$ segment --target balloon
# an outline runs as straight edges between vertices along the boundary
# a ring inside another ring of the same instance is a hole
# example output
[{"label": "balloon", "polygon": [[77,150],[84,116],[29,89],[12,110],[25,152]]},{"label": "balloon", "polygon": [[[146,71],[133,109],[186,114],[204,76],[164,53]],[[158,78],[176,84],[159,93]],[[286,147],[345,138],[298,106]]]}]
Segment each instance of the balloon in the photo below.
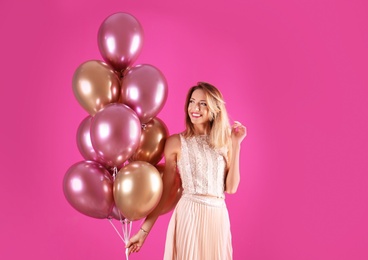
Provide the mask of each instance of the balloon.
[{"label": "balloon", "polygon": [[106,165],[113,167],[119,167],[133,154],[138,147],[141,134],[141,127],[140,122],[136,114],[130,108],[123,104],[116,104],[118,103],[108,105],[97,113],[92,120],[90,132],[92,145],[97,154],[103,159]]},{"label": "balloon", "polygon": [[74,95],[81,106],[91,115],[93,115],[108,104],[119,101],[120,91],[120,79],[112,69],[105,63],[101,61],[91,60],[93,61],[88,61],[80,65],[74,73],[72,84]]},{"label": "balloon", "polygon": [[181,180],[178,174],[175,179],[175,183],[174,184],[171,188],[169,198],[166,202],[160,214],[162,215],[167,213],[173,210],[177,204],[181,197],[183,189],[182,188]]},{"label": "balloon", "polygon": [[120,220],[124,220],[126,218],[123,215],[116,206],[115,204],[108,218],[113,218],[120,221]]},{"label": "balloon", "polygon": [[99,50],[104,60],[113,67],[120,72],[124,70],[137,59],[141,51],[143,44],[143,28],[137,19],[131,15],[126,13],[115,13],[104,20],[99,29],[98,34],[98,44]]},{"label": "balloon", "polygon": [[[175,178],[175,180],[174,184],[170,189],[169,193],[169,197],[165,203],[165,204],[162,209],[160,214],[162,215],[167,213],[174,209],[174,208],[178,202],[181,197],[183,189],[182,190],[182,185],[180,176],[177,171]],[[163,177],[165,166],[165,164],[159,164],[155,166],[156,168],[160,173],[161,177]]]},{"label": "balloon", "polygon": [[163,107],[166,101],[168,93],[168,89],[166,80],[163,74],[158,69],[151,65],[145,64],[141,65],[138,65],[128,70],[128,71],[123,78],[121,90],[122,95],[121,100],[122,102],[132,108],[137,114],[142,123],[147,123],[159,113]]},{"label": "balloon", "polygon": [[114,183],[113,191],[115,202],[117,207],[127,219],[132,221],[140,219],[148,215],[157,205],[161,197],[163,188],[162,184],[162,180],[159,173],[156,168],[147,162],[139,161],[135,161],[121,168],[118,173]]},{"label": "balloon", "polygon": [[90,129],[92,118],[92,116],[87,116],[80,124],[77,131],[77,137],[76,135],[77,145],[78,149],[81,154],[86,160],[90,160],[97,161],[103,164],[103,160],[99,157],[92,146],[90,135]]},{"label": "balloon", "polygon": [[155,165],[155,167],[158,171],[160,174],[161,178],[163,178],[163,176],[165,168],[165,163],[162,163]]},{"label": "balloon", "polygon": [[153,165],[156,165],[162,158],[166,139],[168,136],[168,130],[166,126],[162,120],[158,118],[154,118],[142,127],[142,132],[138,149],[135,152],[129,160],[130,161],[144,161],[148,162]]},{"label": "balloon", "polygon": [[90,161],[81,161],[71,166],[67,171],[64,177],[63,184],[63,192],[68,202],[79,212],[88,216],[101,219],[108,217],[112,209],[114,201],[113,200],[113,181],[110,174],[103,166],[96,162]]}]

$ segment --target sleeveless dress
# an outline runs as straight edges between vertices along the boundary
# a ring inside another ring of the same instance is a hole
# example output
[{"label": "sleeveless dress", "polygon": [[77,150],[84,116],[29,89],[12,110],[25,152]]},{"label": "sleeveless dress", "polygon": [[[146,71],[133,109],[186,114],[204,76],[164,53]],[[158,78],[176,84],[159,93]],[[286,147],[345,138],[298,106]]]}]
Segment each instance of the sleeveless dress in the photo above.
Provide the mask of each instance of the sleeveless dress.
[{"label": "sleeveless dress", "polygon": [[181,155],[177,165],[181,179],[183,188],[183,193],[171,217],[168,228],[165,247],[164,260],[232,260],[232,248],[230,226],[228,213],[224,199],[224,193],[225,173],[226,163],[224,157],[226,149],[214,149],[209,146],[208,141],[208,136],[197,136],[185,138],[180,133],[181,147]]}]

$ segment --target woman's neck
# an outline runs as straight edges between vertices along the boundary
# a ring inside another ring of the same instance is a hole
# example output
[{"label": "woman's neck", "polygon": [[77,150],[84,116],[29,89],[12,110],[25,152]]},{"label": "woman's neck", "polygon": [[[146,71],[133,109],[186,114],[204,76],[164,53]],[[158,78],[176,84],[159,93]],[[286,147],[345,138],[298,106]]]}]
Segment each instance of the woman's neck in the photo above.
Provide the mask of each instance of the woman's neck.
[{"label": "woman's neck", "polygon": [[210,128],[208,124],[207,126],[201,125],[194,125],[194,131],[195,135],[209,135],[210,131]]}]

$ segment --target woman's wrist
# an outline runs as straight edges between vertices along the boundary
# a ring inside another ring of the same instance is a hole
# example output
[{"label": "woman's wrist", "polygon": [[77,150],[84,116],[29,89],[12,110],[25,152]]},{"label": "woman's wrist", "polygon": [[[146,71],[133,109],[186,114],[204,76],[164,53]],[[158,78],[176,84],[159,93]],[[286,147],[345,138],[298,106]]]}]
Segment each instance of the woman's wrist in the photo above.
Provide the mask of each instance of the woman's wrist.
[{"label": "woman's wrist", "polygon": [[150,234],[149,233],[149,232],[145,230],[145,229],[141,227],[140,230],[142,232],[146,235]]},{"label": "woman's wrist", "polygon": [[240,150],[241,148],[241,143],[239,142],[233,142],[232,145],[232,149],[236,151]]}]

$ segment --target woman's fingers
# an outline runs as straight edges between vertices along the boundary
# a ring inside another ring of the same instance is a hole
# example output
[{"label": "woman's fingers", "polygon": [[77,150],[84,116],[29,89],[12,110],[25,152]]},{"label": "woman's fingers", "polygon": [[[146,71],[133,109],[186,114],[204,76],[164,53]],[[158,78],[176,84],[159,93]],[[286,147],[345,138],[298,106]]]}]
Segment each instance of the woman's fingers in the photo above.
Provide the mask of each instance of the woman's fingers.
[{"label": "woman's fingers", "polygon": [[234,121],[234,124],[232,126],[232,131],[238,132],[240,129],[245,128],[239,121]]},{"label": "woman's fingers", "polygon": [[133,245],[129,247],[129,255],[132,253],[136,252],[136,247],[137,246]]},{"label": "woman's fingers", "polygon": [[247,128],[238,121],[234,121],[234,124],[232,126],[232,137],[238,139],[238,141],[242,141],[245,137],[247,134]]},{"label": "woman's fingers", "polygon": [[235,128],[241,125],[242,124],[238,121],[234,121],[233,128]]},{"label": "woman's fingers", "polygon": [[128,243],[126,247],[126,248],[130,248],[128,250],[130,256],[131,253],[135,253],[140,251],[141,246],[137,243],[131,244],[133,243]]}]

